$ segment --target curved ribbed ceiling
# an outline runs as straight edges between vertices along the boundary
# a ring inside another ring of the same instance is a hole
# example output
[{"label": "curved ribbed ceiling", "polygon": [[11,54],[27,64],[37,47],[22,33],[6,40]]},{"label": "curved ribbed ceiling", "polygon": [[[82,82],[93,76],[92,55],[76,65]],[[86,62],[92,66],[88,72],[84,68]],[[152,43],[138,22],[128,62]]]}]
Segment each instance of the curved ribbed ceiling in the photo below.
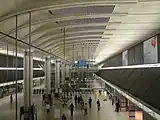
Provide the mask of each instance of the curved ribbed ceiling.
[{"label": "curved ribbed ceiling", "polygon": [[[1,31],[15,37],[15,17],[14,15],[18,14],[18,39],[28,42],[29,34],[29,12],[31,12],[31,22],[32,26],[31,35],[31,43],[35,46],[52,53],[63,58],[64,54],[64,42],[65,44],[66,56],[66,60],[76,60],[78,59],[95,60],[99,62],[112,56],[132,45],[144,40],[159,31],[160,21],[159,23],[160,15],[160,2],[156,1],[152,2],[145,0],[119,0],[115,1],[111,0],[105,1],[99,1],[91,0],[87,1],[81,0],[73,0],[75,1],[67,0],[59,0],[55,1],[49,0],[42,1],[32,0],[15,0],[15,2],[9,2],[10,4],[6,2],[10,0],[2,0],[0,6],[0,29]],[[1,35],[1,40],[6,43],[13,44],[9,39]],[[27,49],[23,44],[19,44],[19,49]],[[64,27],[65,29],[65,42],[64,41]]]}]

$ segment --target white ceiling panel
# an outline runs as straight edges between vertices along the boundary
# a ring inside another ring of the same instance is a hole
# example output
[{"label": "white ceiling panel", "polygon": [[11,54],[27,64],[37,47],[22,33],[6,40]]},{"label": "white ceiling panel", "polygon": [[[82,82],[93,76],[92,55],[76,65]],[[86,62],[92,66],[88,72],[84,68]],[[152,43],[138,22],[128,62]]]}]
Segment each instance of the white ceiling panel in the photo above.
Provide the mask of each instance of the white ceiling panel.
[{"label": "white ceiling panel", "polygon": [[[65,48],[69,51],[65,58],[70,58],[72,61],[72,46],[75,45],[77,49],[74,53],[78,52],[78,58],[83,58],[82,53],[87,57],[88,52],[83,52],[79,49],[83,46],[91,48],[90,54],[90,58],[84,57],[84,59],[93,59],[99,62],[104,60],[116,54],[133,45],[142,41],[158,32],[160,28],[160,2],[156,1],[153,2],[145,0],[107,0],[102,1],[92,0],[88,1],[84,0],[73,0],[75,1],[67,0],[59,1],[47,0],[43,1],[31,0],[18,0],[10,1],[8,5],[7,2],[8,0],[2,0],[3,5],[0,4],[0,27],[0,31],[7,33],[15,37],[16,24],[15,19],[15,15],[19,16],[18,17],[18,38],[23,41],[27,43],[29,36],[29,10],[31,13],[31,36],[32,44],[44,50],[48,51],[52,50],[53,54],[57,54],[63,57],[64,41],[64,31],[65,33]],[[2,40],[2,37],[1,40],[7,43],[12,44],[9,39],[6,38]],[[19,48],[25,49],[24,45],[19,45]]]}]

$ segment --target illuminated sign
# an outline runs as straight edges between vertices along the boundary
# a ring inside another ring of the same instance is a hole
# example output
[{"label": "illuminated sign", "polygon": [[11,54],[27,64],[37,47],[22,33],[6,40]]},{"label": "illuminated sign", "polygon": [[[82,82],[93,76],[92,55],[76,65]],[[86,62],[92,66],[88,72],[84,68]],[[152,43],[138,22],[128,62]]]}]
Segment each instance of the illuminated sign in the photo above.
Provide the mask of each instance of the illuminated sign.
[{"label": "illuminated sign", "polygon": [[152,42],[151,40],[151,45],[154,47],[156,47],[156,36],[155,38],[153,38]]}]

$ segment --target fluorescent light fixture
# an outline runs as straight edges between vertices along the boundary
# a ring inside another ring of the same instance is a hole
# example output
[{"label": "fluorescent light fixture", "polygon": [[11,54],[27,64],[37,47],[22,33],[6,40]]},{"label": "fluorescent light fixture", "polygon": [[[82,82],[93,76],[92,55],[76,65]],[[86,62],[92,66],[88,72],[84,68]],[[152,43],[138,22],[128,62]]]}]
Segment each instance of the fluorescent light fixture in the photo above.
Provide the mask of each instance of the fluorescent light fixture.
[{"label": "fluorescent light fixture", "polygon": [[43,68],[33,68],[33,70],[43,70]]},{"label": "fluorescent light fixture", "polygon": [[[44,62],[46,60],[41,58],[35,57],[33,57],[33,60],[41,61]],[[23,55],[23,57],[24,57],[24,56]]]},{"label": "fluorescent light fixture", "polygon": [[124,91],[117,87],[107,81],[103,79],[98,76],[98,77],[108,85],[117,91],[122,95],[132,102],[140,108],[149,114],[153,117],[157,119],[158,120],[160,120],[160,115],[152,110],[146,106],[144,105],[140,102]]},{"label": "fluorescent light fixture", "polygon": [[160,67],[160,63],[156,63],[158,64],[147,64],[137,65],[123,66],[110,67],[102,68],[99,69],[109,69],[107,70],[114,69],[125,69],[138,68],[156,68]]},{"label": "fluorescent light fixture", "polygon": [[[0,67],[0,70],[16,70],[16,68],[4,67]],[[43,68],[33,68],[33,70],[43,70]],[[24,68],[17,68],[17,70],[24,70]]]},{"label": "fluorescent light fixture", "polygon": [[[17,82],[15,81],[10,81],[12,82],[0,83],[0,87],[14,84]],[[33,78],[33,81],[43,79],[46,77],[36,77],[38,78]],[[24,80],[18,80],[17,83],[23,83]]]}]

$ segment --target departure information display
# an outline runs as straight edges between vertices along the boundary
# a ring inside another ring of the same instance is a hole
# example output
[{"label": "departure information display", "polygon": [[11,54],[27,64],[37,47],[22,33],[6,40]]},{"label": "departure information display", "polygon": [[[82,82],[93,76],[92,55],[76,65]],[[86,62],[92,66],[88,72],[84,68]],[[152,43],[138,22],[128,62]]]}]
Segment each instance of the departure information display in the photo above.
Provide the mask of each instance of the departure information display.
[{"label": "departure information display", "polygon": [[80,60],[79,62],[79,66],[86,66],[86,61],[84,60]]}]

